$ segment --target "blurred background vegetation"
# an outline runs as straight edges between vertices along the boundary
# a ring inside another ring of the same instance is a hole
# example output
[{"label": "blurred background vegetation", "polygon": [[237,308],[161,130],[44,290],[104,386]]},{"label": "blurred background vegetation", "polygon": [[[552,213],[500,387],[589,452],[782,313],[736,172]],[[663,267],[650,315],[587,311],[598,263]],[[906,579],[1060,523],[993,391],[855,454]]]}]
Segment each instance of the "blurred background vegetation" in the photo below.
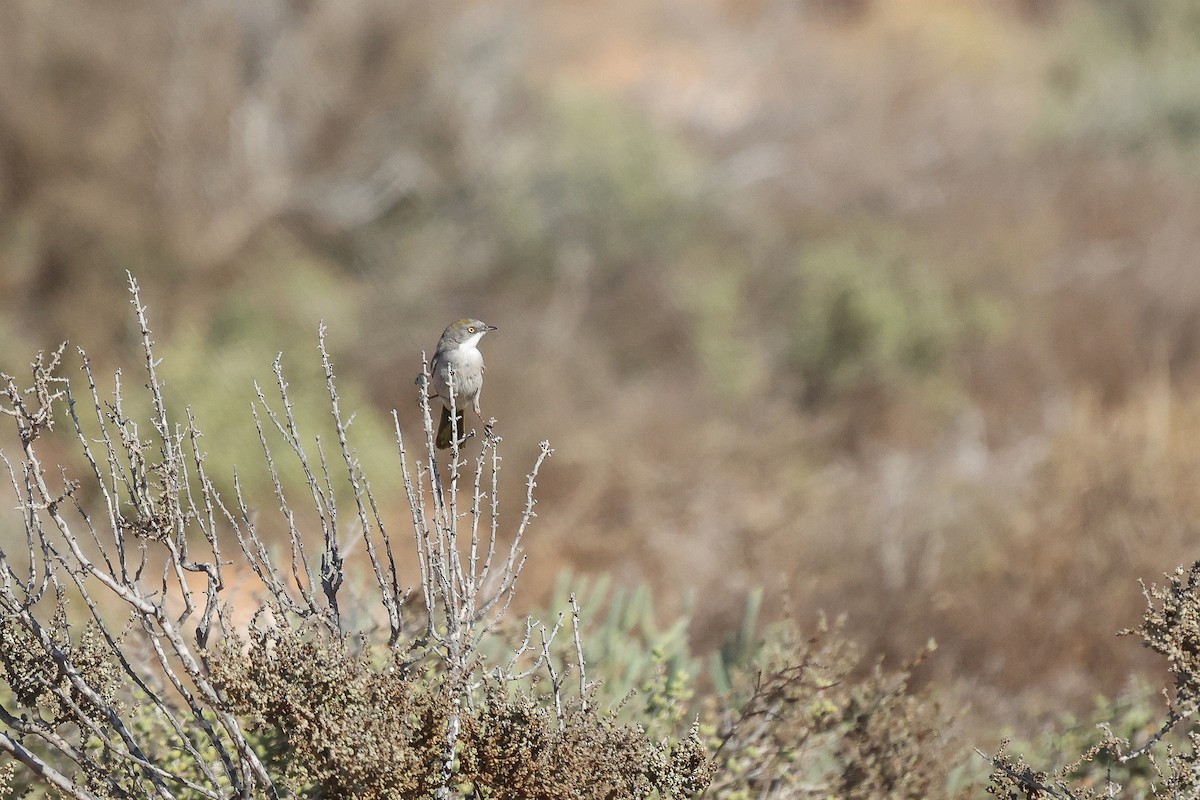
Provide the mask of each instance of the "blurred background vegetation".
[{"label": "blurred background vegetation", "polygon": [[1091,709],[1096,694],[1115,694],[1151,662],[1113,632],[1136,622],[1142,607],[1138,584],[1194,557],[1200,506],[1200,99],[1200,7],[1189,0],[623,0],[598,5],[537,2],[434,4],[380,0],[155,3],[7,0],[0,20],[0,370],[18,374],[34,353],[69,338],[103,368],[137,365],[124,270],[141,282],[171,398],[191,404],[205,432],[212,475],[241,472],[249,497],[271,503],[249,409],[254,379],[269,387],[279,351],[304,425],[325,425],[315,329],[324,320],[367,472],[394,475],[391,409],[415,432],[414,373],[448,321],[475,315],[501,328],[485,345],[490,371],[484,405],[506,443],[511,498],[542,437],[558,451],[540,482],[541,509],[523,591],[528,604],[548,603],[563,569],[649,589],[665,620],[686,612],[691,649],[713,651],[741,624],[748,594],[762,588],[764,616],[840,614],[869,653],[897,658],[938,640],[917,678],[962,700],[987,747],[1001,720],[1032,737],[1043,714]]}]

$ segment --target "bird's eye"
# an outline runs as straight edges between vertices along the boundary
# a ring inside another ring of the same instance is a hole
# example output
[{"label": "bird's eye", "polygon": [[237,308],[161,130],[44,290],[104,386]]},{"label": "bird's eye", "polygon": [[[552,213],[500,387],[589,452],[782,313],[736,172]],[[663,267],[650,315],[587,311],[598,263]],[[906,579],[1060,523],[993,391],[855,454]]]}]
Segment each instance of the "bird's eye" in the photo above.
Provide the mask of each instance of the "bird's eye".
[{"label": "bird's eye", "polygon": [[476,332],[476,328],[473,326],[468,327],[468,332],[472,334]]}]

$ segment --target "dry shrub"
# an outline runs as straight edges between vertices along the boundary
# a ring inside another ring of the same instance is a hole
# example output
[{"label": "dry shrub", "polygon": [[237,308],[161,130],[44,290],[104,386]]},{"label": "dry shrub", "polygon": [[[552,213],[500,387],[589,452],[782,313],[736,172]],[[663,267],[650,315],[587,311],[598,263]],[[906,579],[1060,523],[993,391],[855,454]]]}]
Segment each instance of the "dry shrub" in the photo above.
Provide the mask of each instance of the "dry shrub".
[{"label": "dry shrub", "polygon": [[[70,682],[57,661],[47,652],[30,632],[0,616],[0,673],[18,703],[25,707],[39,710],[39,723],[48,729],[75,720],[80,710],[89,720],[102,723],[105,715],[102,708],[98,708]],[[116,701],[119,682],[119,669],[112,653],[102,640],[100,632],[92,625],[85,626],[72,641],[67,623],[65,604],[60,604],[46,627],[47,633],[73,666],[83,675],[94,692],[108,704]]]},{"label": "dry shrub", "polygon": [[1137,634],[1146,648],[1166,657],[1172,685],[1162,691],[1168,707],[1157,715],[1161,725],[1139,733],[1137,742],[1113,732],[1120,720],[1100,723],[1101,739],[1058,767],[1032,766],[1025,756],[1009,756],[1004,745],[992,758],[993,772],[988,793],[1013,800],[1034,800],[1048,796],[1092,800],[1123,796],[1127,790],[1134,796],[1189,800],[1200,792],[1200,735],[1191,723],[1198,710],[1196,701],[1200,694],[1200,564],[1200,560],[1186,570],[1179,566],[1164,584],[1143,588],[1147,606],[1138,629],[1122,631],[1123,634]]},{"label": "dry shrub", "polygon": [[[225,692],[231,710],[252,720],[273,758],[270,763],[280,774],[278,785],[296,793],[383,800],[426,797],[444,784],[441,757],[455,703],[438,671],[406,663],[397,653],[377,654],[314,630],[307,635],[283,630],[259,633],[249,646],[230,639],[212,666],[213,681]],[[474,787],[471,791],[498,798],[646,798],[656,791],[663,797],[688,797],[703,789],[711,778],[714,763],[695,734],[674,743],[651,741],[640,726],[619,724],[578,701],[560,717],[544,698],[520,694],[509,698],[503,686],[489,683],[486,693],[464,713],[454,781]]]},{"label": "dry shrub", "polygon": [[560,724],[551,709],[539,705],[533,697],[509,697],[498,687],[491,687],[480,707],[464,723],[464,748],[461,754],[462,773],[483,796],[506,800],[571,798],[648,798],[656,791],[661,797],[690,797],[706,788],[715,772],[714,763],[695,733],[677,742],[651,742],[640,725],[619,725],[585,705],[576,706]]},{"label": "dry shrub", "polygon": [[388,654],[382,667],[371,663],[371,652],[352,653],[347,643],[314,632],[307,636],[291,629],[259,634],[249,647],[234,638],[226,641],[212,665],[212,680],[224,691],[231,711],[252,720],[258,731],[275,739],[274,755],[282,786],[295,793],[316,792],[321,796],[389,800],[427,796],[441,784],[440,752],[445,742],[452,701],[435,686],[415,680],[396,654]]}]

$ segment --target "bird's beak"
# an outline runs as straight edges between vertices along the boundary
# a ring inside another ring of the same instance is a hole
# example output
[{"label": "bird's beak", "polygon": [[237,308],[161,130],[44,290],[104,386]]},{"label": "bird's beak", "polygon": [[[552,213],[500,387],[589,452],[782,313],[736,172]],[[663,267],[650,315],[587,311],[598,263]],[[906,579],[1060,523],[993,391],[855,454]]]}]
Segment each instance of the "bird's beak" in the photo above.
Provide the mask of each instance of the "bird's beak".
[{"label": "bird's beak", "polygon": [[488,332],[493,331],[499,330],[497,326],[490,325],[486,325],[485,328]]}]

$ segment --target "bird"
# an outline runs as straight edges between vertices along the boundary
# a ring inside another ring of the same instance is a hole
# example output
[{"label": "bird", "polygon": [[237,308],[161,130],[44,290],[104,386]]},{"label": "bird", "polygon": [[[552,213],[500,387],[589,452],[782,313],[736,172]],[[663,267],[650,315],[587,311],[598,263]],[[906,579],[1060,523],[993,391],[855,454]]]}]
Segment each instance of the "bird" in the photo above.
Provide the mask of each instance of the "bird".
[{"label": "bird", "polygon": [[[465,441],[464,422],[465,405],[469,402],[481,420],[480,397],[483,388],[484,364],[478,345],[484,335],[498,328],[476,319],[464,318],[450,324],[440,337],[429,365],[432,393],[429,399],[440,398],[443,403],[436,439],[437,449],[449,448],[455,431],[451,418],[450,382],[454,384],[454,404],[457,419],[458,445]],[[418,385],[424,381],[424,372],[417,379]]]}]

